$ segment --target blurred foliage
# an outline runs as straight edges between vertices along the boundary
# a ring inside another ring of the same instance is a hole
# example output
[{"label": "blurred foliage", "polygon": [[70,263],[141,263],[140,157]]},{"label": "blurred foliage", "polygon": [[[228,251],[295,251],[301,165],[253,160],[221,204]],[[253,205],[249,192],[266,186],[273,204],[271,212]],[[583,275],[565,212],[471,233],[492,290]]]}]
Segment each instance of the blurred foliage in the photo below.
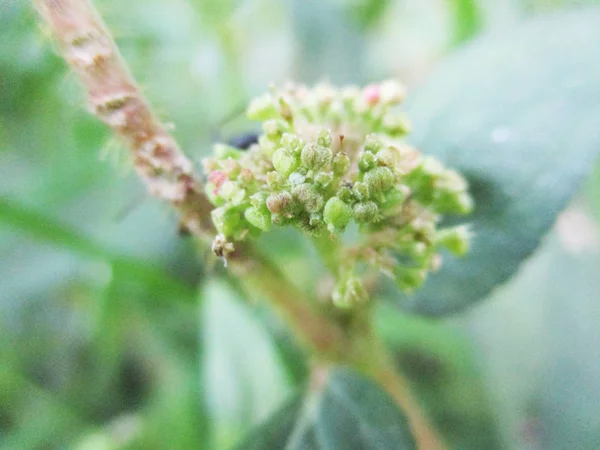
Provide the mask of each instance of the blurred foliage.
[{"label": "blurred foliage", "polygon": [[[82,91],[54,51],[27,0],[0,0],[0,283],[0,447],[8,449],[227,448],[306,380],[306,364],[302,354],[276,317],[253,303],[244,304],[230,288],[218,287],[219,295],[196,294],[204,270],[193,244],[176,236],[176,220],[163,206],[147,199],[128,166],[126,153],[84,109]],[[538,13],[599,1],[549,0],[429,0],[275,1],[261,0],[137,0],[128,2],[96,1],[144,89],[163,118],[176,124],[175,133],[188,153],[197,159],[206,152],[216,125],[271,82],[280,83],[288,79],[362,82],[396,75],[415,85],[454,47],[483,32],[502,30]],[[495,292],[490,300],[455,318],[433,323],[389,313],[380,324],[381,334],[396,348],[399,361],[448,439],[460,448],[597,449],[600,411],[598,336],[598,216],[594,221],[587,208],[600,210],[599,171],[567,217],[514,281]],[[302,265],[300,259],[311,252],[286,234],[263,243],[267,250],[279,247],[278,261],[298,284],[309,283],[320,267]],[[267,403],[262,404],[267,383],[276,383]],[[225,400],[235,389],[244,393],[232,404]],[[226,130],[245,129],[244,121]]]}]

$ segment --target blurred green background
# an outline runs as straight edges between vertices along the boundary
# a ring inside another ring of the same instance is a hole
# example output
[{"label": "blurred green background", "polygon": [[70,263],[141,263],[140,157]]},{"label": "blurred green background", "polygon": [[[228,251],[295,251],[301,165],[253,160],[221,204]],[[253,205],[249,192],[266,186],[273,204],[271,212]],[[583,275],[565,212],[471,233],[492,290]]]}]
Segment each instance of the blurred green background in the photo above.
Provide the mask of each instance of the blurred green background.
[{"label": "blurred green background", "polygon": [[[307,375],[304,357],[279,320],[256,299],[243,299],[236,290],[218,282],[203,284],[202,252],[177,235],[176,217],[163,205],[149,198],[130,169],[126,151],[84,109],[82,91],[53,48],[29,1],[0,0],[0,447],[4,449],[226,449],[279,406]],[[249,128],[242,120],[219,126],[221,121],[271,84],[290,80],[364,83],[395,76],[417,87],[445,56],[481,33],[497,33],[540,13],[600,2],[567,0],[130,0],[96,0],[96,4],[114,34],[125,57],[162,119],[175,124],[174,134],[195,162],[208,152],[216,128],[224,137]],[[482,304],[456,317],[435,321],[404,317],[387,307],[381,309],[380,330],[441,429],[456,449],[600,449],[600,174],[597,170],[534,257],[525,263],[519,275]],[[302,259],[307,250],[303,242],[276,235],[280,262],[299,284],[312,276]]]}]

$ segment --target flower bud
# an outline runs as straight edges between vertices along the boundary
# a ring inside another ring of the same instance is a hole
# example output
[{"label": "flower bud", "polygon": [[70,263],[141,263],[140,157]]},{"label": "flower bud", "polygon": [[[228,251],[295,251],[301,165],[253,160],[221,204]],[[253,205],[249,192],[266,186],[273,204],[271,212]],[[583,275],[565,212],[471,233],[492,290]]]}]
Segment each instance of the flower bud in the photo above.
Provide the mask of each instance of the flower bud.
[{"label": "flower bud", "polygon": [[263,121],[271,119],[278,117],[278,112],[276,107],[270,94],[266,94],[253,100],[250,104],[246,114],[248,118],[252,120]]},{"label": "flower bud", "polygon": [[326,129],[322,129],[319,133],[317,137],[317,144],[323,147],[325,147],[330,148],[332,143],[332,138],[330,130]]},{"label": "flower bud", "polygon": [[281,136],[285,132],[289,130],[289,126],[284,120],[278,120],[273,119],[263,122],[263,129],[266,135],[270,138],[276,138]]},{"label": "flower bud", "polygon": [[386,133],[393,137],[398,137],[406,135],[410,130],[410,125],[406,118],[392,113],[384,115],[382,122],[382,130]]},{"label": "flower bud", "polygon": [[300,155],[302,149],[304,144],[302,140],[297,135],[290,133],[284,133],[281,138],[281,145],[288,150],[291,154],[296,155]]},{"label": "flower bud", "polygon": [[363,90],[362,95],[363,100],[367,105],[372,106],[376,105],[380,100],[381,94],[380,90],[380,86],[375,84],[366,86]]},{"label": "flower bud", "polygon": [[280,192],[269,195],[266,201],[266,205],[270,212],[280,214],[284,214],[288,212],[291,208],[293,200],[292,196],[289,192],[285,191]]},{"label": "flower bud", "polygon": [[247,221],[254,226],[265,232],[270,230],[271,226],[271,215],[269,211],[265,208],[250,207],[246,209],[245,214],[244,214]]},{"label": "flower bud", "polygon": [[293,112],[291,106],[287,100],[283,96],[279,96],[279,114],[284,120],[288,122],[292,122],[293,118]]},{"label": "flower bud", "polygon": [[378,214],[378,208],[376,204],[370,200],[366,202],[361,202],[354,205],[353,209],[354,215],[354,219],[359,223],[367,223],[376,221]]},{"label": "flower bud", "polygon": [[361,92],[359,88],[355,86],[347,86],[342,89],[341,94],[342,100],[346,108],[349,109],[353,106],[357,98],[360,96]]},{"label": "flower bud", "polygon": [[294,171],[298,164],[297,159],[284,148],[278,148],[273,155],[272,160],[274,168],[281,174],[286,177]]},{"label": "flower bud", "polygon": [[427,273],[426,269],[400,266],[397,266],[394,270],[395,279],[396,283],[400,290],[409,292],[413,291],[422,285],[426,279]]},{"label": "flower bud", "polygon": [[378,167],[366,173],[363,181],[368,185],[370,193],[384,193],[392,187],[394,183],[394,176],[392,172],[389,168],[385,167]]},{"label": "flower bud", "polygon": [[294,172],[289,175],[288,180],[289,184],[293,186],[298,185],[304,183],[306,179],[305,175],[302,174],[298,172]]},{"label": "flower bud", "polygon": [[259,208],[265,207],[266,204],[267,194],[263,192],[258,192],[250,197],[250,201],[251,205],[255,207],[261,209]]},{"label": "flower bud", "polygon": [[331,162],[332,154],[331,150],[329,148],[314,144],[311,144],[304,146],[304,147],[301,153],[301,159],[304,166],[313,171],[317,171],[327,165]]},{"label": "flower bud", "polygon": [[380,84],[380,94],[382,103],[389,105],[395,105],[401,103],[404,99],[406,95],[406,90],[403,85],[398,82],[394,80],[387,80]]},{"label": "flower bud", "polygon": [[242,225],[240,212],[236,209],[222,207],[214,209],[211,213],[211,217],[217,231],[224,236],[233,236],[241,231]]},{"label": "flower bud", "polygon": [[352,191],[349,187],[345,186],[343,186],[338,190],[337,195],[342,201],[349,204],[353,202],[355,197]]},{"label": "flower bud", "polygon": [[334,174],[339,177],[344,176],[347,172],[351,164],[351,160],[347,154],[343,152],[338,152],[333,159],[332,166]]},{"label": "flower bud", "polygon": [[362,172],[366,172],[375,167],[375,155],[369,151],[363,151],[359,156],[358,166],[359,168]]},{"label": "flower bud", "polygon": [[447,214],[457,214],[464,215],[470,213],[474,206],[473,201],[469,194],[465,192],[457,193],[437,192],[434,205],[435,210],[440,213]]},{"label": "flower bud", "polygon": [[385,166],[390,168],[395,169],[397,165],[401,162],[401,158],[400,153],[396,147],[384,147],[377,153],[376,158],[376,164],[380,166]]},{"label": "flower bud", "polygon": [[364,146],[363,144],[364,151],[368,152],[377,153],[383,146],[382,142],[380,140],[375,134],[370,134],[366,136]]},{"label": "flower bud", "polygon": [[361,281],[357,276],[352,274],[346,277],[337,284],[332,294],[332,300],[335,306],[342,308],[350,308],[357,304],[364,302],[368,299],[368,295]]},{"label": "flower bud", "polygon": [[309,223],[310,227],[311,227],[315,229],[319,228],[324,225],[323,224],[323,220],[321,215],[316,214],[311,214],[310,216]]},{"label": "flower bud", "polygon": [[410,192],[410,190],[407,186],[403,185],[398,185],[400,186],[395,186],[386,193],[380,206],[384,209],[392,208],[403,203],[407,198]]},{"label": "flower bud", "polygon": [[320,172],[315,175],[314,179],[317,184],[321,187],[327,187],[333,180],[333,176],[331,172]]},{"label": "flower bud", "polygon": [[220,197],[234,205],[239,205],[245,200],[246,196],[246,191],[238,186],[235,182],[229,181],[225,181],[220,188],[218,193]]},{"label": "flower bud", "polygon": [[267,181],[267,185],[270,190],[278,190],[284,187],[285,183],[285,178],[279,172],[275,171],[270,171],[272,172],[267,173],[266,179]]},{"label": "flower bud", "polygon": [[237,148],[228,145],[219,143],[213,146],[213,150],[216,156],[219,160],[223,160],[229,158],[236,160],[240,159],[243,154],[244,153]]},{"label": "flower bud", "polygon": [[323,216],[325,222],[328,226],[328,229],[332,232],[339,230],[343,230],[352,217],[352,208],[337,197],[331,197],[325,205]]},{"label": "flower bud", "polygon": [[258,143],[260,148],[265,155],[270,156],[279,148],[277,143],[269,138],[269,137],[265,135],[260,135]]},{"label": "flower bud", "polygon": [[436,244],[443,246],[449,250],[452,253],[458,256],[464,256],[469,250],[470,245],[471,233],[468,226],[463,225],[438,231],[435,237]]},{"label": "flower bud", "polygon": [[364,182],[356,182],[353,187],[352,192],[355,197],[360,200],[365,200],[369,198],[370,196],[370,190],[368,185]]},{"label": "flower bud", "polygon": [[295,187],[292,193],[295,198],[303,205],[305,210],[310,213],[314,213],[318,212],[322,209],[324,201],[322,195],[318,193],[314,187],[308,183],[304,183]]}]

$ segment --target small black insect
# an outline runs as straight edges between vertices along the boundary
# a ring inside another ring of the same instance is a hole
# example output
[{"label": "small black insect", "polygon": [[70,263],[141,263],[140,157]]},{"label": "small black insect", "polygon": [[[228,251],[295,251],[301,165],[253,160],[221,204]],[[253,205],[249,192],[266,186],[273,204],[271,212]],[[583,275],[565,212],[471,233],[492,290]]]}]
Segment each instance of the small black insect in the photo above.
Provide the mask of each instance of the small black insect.
[{"label": "small black insect", "polygon": [[235,135],[229,139],[227,143],[231,146],[237,148],[241,150],[246,150],[254,144],[258,144],[259,134],[255,132],[245,132],[247,133],[242,133]]}]

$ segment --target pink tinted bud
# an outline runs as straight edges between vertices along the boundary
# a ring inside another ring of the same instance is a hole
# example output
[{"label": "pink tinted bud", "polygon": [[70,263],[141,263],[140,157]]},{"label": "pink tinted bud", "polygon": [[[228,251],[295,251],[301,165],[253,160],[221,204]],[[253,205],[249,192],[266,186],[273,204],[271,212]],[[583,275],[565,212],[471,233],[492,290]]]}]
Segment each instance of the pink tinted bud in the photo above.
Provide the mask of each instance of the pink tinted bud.
[{"label": "pink tinted bud", "polygon": [[240,180],[245,183],[249,183],[253,178],[253,174],[251,170],[247,168],[242,168],[239,175]]},{"label": "pink tinted bud", "polygon": [[375,84],[372,84],[365,87],[363,91],[363,99],[368,105],[372,106],[378,103],[381,97],[381,93],[380,86]]},{"label": "pink tinted bud", "polygon": [[214,195],[217,195],[220,188],[223,183],[227,180],[227,176],[225,172],[219,170],[215,170],[209,174],[208,179],[209,181],[215,188],[213,192]]}]

